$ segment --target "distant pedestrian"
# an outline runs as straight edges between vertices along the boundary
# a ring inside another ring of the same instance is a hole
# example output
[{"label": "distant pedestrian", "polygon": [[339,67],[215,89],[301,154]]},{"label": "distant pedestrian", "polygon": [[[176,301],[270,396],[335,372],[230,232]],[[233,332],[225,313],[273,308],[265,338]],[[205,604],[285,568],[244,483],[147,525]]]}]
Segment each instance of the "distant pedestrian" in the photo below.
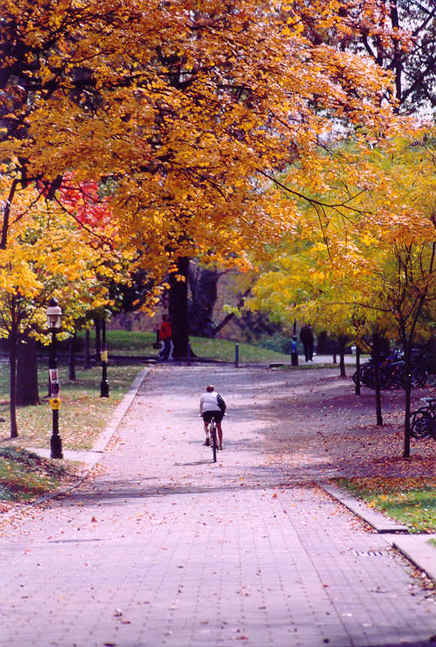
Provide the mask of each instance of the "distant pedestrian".
[{"label": "distant pedestrian", "polygon": [[164,360],[167,360],[169,357],[171,352],[172,336],[172,329],[171,324],[168,319],[168,316],[164,314],[162,318],[162,322],[159,331],[159,340],[164,344],[159,354],[159,357]]},{"label": "distant pedestrian", "polygon": [[305,357],[305,361],[313,361],[314,343],[314,336],[312,328],[310,324],[305,324],[300,331],[300,339],[303,345]]}]

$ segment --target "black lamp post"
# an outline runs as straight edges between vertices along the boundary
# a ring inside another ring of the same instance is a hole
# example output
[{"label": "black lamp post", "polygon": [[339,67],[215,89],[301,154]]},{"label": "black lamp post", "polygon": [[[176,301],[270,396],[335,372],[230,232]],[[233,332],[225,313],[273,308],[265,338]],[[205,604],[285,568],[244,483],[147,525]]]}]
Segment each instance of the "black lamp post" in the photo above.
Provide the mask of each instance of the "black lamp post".
[{"label": "black lamp post", "polygon": [[101,361],[102,365],[102,378],[100,387],[100,397],[109,397],[109,385],[107,379],[107,371],[108,357],[108,353],[106,345],[106,326],[105,319],[103,316],[102,325],[102,348],[100,354]]},{"label": "black lamp post", "polygon": [[49,332],[51,333],[51,341],[49,361],[49,377],[50,399],[50,404],[52,411],[52,425],[51,448],[51,458],[63,459],[62,446],[62,442],[59,433],[59,419],[60,397],[59,398],[60,386],[57,368],[56,351],[56,335],[61,327],[62,310],[58,304],[57,299],[52,298],[46,311]]}]

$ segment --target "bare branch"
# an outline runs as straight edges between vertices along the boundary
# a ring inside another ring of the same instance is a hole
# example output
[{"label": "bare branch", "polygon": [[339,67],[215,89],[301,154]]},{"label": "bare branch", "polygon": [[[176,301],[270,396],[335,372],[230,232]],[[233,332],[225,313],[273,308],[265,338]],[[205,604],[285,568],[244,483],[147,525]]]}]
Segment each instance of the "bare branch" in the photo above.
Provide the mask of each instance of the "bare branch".
[{"label": "bare branch", "polygon": [[272,176],[258,168],[259,173],[287,192],[299,197],[309,203],[324,208],[337,208],[341,207],[362,215],[372,213],[367,210],[362,210],[349,206],[349,203],[363,193],[365,192],[363,190],[346,200],[338,203],[328,203],[317,200],[292,189],[291,189]]}]

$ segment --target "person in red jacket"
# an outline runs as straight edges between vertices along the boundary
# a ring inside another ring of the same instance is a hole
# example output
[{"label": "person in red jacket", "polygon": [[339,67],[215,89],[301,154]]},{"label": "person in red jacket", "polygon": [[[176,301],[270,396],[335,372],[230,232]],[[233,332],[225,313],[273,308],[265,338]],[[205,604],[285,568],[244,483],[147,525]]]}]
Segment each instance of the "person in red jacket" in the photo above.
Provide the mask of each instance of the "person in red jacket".
[{"label": "person in red jacket", "polygon": [[172,327],[167,315],[163,315],[161,325],[159,331],[159,340],[163,343],[163,347],[159,354],[160,358],[164,360],[167,360],[170,354],[171,349],[172,331]]}]

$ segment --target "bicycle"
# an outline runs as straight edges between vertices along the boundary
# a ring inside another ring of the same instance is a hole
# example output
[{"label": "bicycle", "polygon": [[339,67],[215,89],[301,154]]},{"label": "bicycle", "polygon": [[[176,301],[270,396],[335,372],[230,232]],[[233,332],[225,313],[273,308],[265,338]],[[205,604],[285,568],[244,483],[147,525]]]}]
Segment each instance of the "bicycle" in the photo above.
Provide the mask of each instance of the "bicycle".
[{"label": "bicycle", "polygon": [[210,445],[212,449],[213,462],[216,462],[217,458],[216,458],[218,446],[217,435],[217,425],[215,417],[212,417],[210,423],[208,423],[209,432],[210,438]]},{"label": "bicycle", "polygon": [[[408,379],[403,354],[399,351],[394,351],[389,355],[380,359],[378,368],[379,372],[379,384],[381,389],[388,390],[403,388],[407,385]],[[361,384],[373,389],[376,389],[376,365],[373,357],[366,363],[361,365],[359,370],[354,373],[352,378],[355,383],[359,380]],[[411,386],[421,388],[426,384],[428,376],[427,370],[419,363],[420,357],[414,352],[413,359],[413,363],[410,369],[410,374]]]},{"label": "bicycle", "polygon": [[413,438],[419,439],[428,437],[432,437],[436,441],[436,398],[422,398],[423,401],[427,403],[427,406],[422,407],[412,413],[411,417],[410,434]]}]

